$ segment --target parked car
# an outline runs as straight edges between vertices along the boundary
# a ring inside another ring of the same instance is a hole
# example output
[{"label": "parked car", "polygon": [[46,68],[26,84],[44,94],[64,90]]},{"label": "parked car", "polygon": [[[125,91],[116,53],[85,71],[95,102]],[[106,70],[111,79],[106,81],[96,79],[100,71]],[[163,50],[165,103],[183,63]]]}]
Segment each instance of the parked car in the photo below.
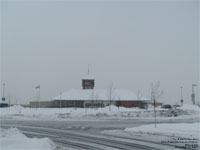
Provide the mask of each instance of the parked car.
[{"label": "parked car", "polygon": [[161,107],[161,108],[166,109],[172,109],[172,106],[170,104],[166,104]]},{"label": "parked car", "polygon": [[178,107],[180,107],[180,105],[173,105],[173,108],[176,109]]}]

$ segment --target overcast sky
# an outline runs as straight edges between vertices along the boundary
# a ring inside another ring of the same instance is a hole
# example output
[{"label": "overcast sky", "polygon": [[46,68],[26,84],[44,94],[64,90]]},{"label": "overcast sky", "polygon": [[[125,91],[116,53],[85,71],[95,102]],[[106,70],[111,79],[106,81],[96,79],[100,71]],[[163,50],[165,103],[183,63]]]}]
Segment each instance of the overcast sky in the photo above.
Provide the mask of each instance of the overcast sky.
[{"label": "overcast sky", "polygon": [[[133,90],[136,94],[139,88],[146,97],[150,96],[150,82],[160,81],[161,88],[164,92],[161,102],[174,104],[180,101],[180,86],[183,86],[183,97],[186,103],[191,103],[191,98],[192,84],[199,84],[199,31],[198,27],[199,19],[198,0],[178,1],[139,1],[99,1],[60,1],[52,0],[22,1],[9,1],[3,1],[1,5],[1,23],[2,27],[1,46],[1,92],[2,90],[2,83],[6,82],[6,96],[11,99],[11,103],[27,103],[36,99],[36,91],[35,86],[41,85],[41,100],[48,100],[62,92],[72,89],[81,89],[81,80],[87,73],[88,63],[90,66],[90,72],[95,78],[96,88],[108,88],[112,81],[116,88]],[[199,87],[195,87],[195,91],[199,100]]]}]

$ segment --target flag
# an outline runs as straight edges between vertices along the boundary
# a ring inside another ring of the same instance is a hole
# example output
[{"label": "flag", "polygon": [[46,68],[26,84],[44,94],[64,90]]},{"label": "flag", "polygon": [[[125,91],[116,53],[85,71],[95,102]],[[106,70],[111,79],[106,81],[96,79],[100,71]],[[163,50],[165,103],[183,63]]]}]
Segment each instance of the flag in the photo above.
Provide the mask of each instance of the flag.
[{"label": "flag", "polygon": [[34,88],[38,89],[39,88],[40,90],[40,85],[39,85]]}]

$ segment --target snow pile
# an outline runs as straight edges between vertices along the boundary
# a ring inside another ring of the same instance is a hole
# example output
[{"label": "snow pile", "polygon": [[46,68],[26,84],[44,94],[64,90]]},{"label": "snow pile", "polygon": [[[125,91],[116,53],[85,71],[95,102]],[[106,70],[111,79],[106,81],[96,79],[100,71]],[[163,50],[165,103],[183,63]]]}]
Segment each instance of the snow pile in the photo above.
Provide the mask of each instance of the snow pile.
[{"label": "snow pile", "polygon": [[[154,115],[154,109],[127,108],[123,107],[119,107],[119,108],[115,106],[100,108],[26,108],[19,106],[13,106],[11,107],[5,108],[1,108],[0,111],[0,116],[1,118],[14,119],[46,119],[78,119],[78,120],[83,119],[81,120],[88,119],[124,119],[153,119]],[[199,113],[194,113],[190,111],[181,109],[174,109],[170,110],[166,109],[156,108],[157,111],[156,114],[159,119],[164,119],[171,118],[178,119],[193,118],[197,118],[198,114]]]},{"label": "snow pile", "polygon": [[200,107],[196,105],[186,104],[184,104],[184,105],[179,108],[179,109],[186,110],[200,111]]},{"label": "snow pile", "polygon": [[128,132],[136,132],[150,134],[154,134],[165,135],[172,136],[185,137],[192,138],[192,137],[200,139],[200,123],[175,123],[171,124],[167,123],[162,123],[164,124],[157,124],[157,125],[155,129],[155,124],[143,125],[142,125],[138,127],[126,128],[125,131]]},{"label": "snow pile", "polygon": [[0,109],[0,117],[10,117],[14,116],[19,118],[20,117],[40,117],[38,118],[45,117],[62,118],[82,118],[82,117],[86,118],[94,116],[102,117],[123,116],[127,116],[131,114],[129,113],[133,113],[134,114],[136,112],[140,113],[141,111],[141,109],[137,108],[127,108],[121,107],[119,108],[115,106],[111,106],[109,111],[109,107],[101,108],[24,108],[20,106],[11,106],[13,107],[4,108]]},{"label": "snow pile", "polygon": [[192,115],[195,116],[196,115],[200,120],[200,107],[196,105],[188,104],[184,104],[184,105],[177,109],[178,110],[182,110],[188,112],[188,113],[191,117]]},{"label": "snow pile", "polygon": [[56,147],[52,141],[47,138],[40,139],[34,138],[29,138],[27,137],[18,130],[19,129],[14,128],[6,129],[8,130],[2,129],[0,127],[0,149],[5,150],[40,150],[52,150],[56,149]]}]

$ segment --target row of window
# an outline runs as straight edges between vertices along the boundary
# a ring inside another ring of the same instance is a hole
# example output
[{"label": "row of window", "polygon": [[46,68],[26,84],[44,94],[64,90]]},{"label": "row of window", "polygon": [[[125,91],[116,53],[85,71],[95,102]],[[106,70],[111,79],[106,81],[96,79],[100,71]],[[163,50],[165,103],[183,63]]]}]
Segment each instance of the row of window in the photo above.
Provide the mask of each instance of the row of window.
[{"label": "row of window", "polygon": [[85,104],[85,107],[89,108],[93,108],[104,107],[104,104],[100,103],[96,103],[92,104],[89,103]]}]

